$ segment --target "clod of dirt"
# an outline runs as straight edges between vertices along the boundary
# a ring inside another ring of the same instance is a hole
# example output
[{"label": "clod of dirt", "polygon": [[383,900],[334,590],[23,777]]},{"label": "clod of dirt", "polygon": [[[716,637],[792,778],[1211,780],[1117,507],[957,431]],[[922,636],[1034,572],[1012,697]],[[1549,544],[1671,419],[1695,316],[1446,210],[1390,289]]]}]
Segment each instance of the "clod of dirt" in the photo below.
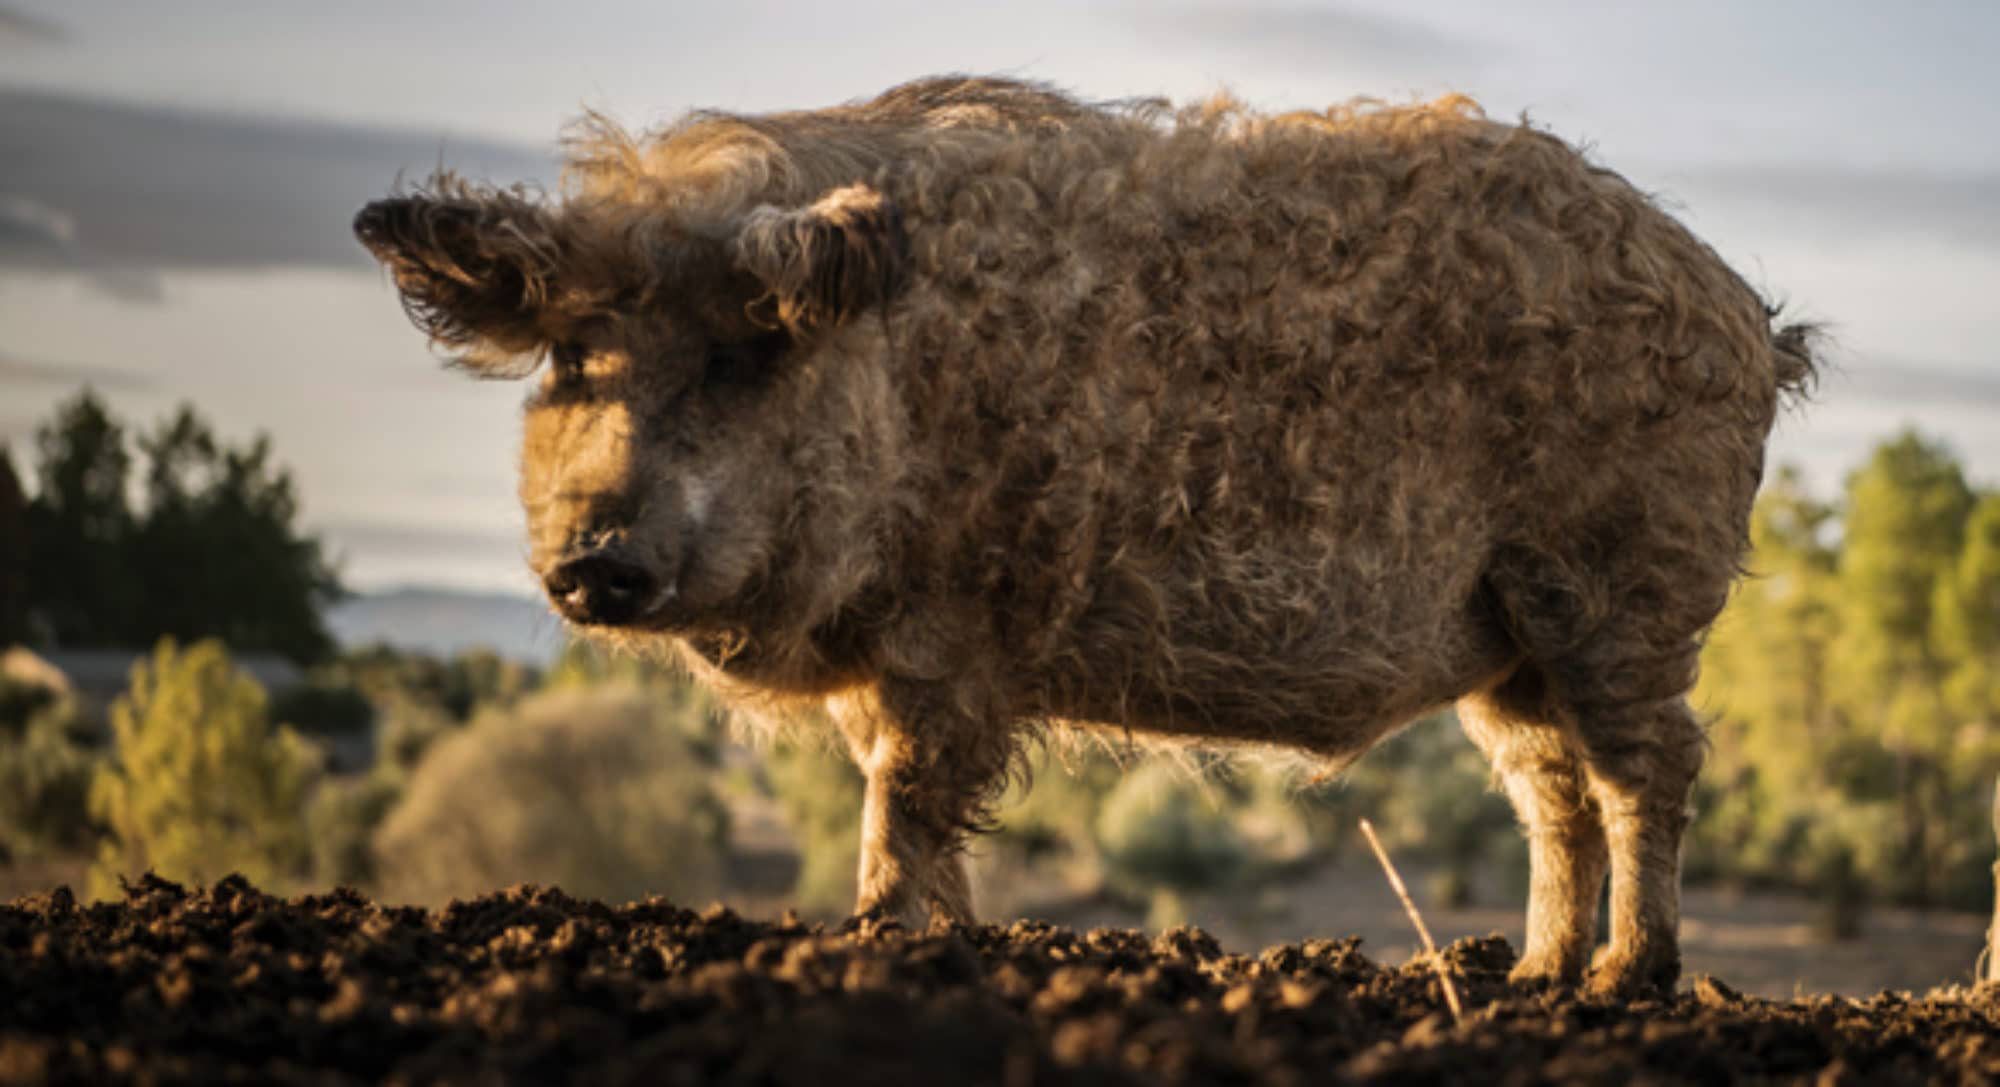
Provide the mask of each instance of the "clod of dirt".
[{"label": "clod of dirt", "polygon": [[1463,1024],[1450,1020],[1431,964],[1383,967],[1362,956],[1355,940],[1320,940],[1231,955],[1198,929],[1175,929],[1153,939],[1127,929],[1080,932],[1031,921],[917,934],[874,919],[830,927],[748,920],[720,907],[698,913],[655,899],[614,908],[524,886],[438,911],[380,906],[349,890],[279,901],[233,876],[201,892],[147,876],[119,904],[81,905],[63,888],[0,908],[0,1082],[774,1083],[1382,1083],[1717,1082],[1747,1079],[1830,1083],[1992,1082],[2000,1078],[2000,992],[1958,989],[1857,1001],[1828,996],[1781,1002],[1750,999],[1709,977],[1672,999],[1618,1003],[1508,985],[1514,953],[1500,937],[1461,940],[1443,953],[1468,1008]]}]

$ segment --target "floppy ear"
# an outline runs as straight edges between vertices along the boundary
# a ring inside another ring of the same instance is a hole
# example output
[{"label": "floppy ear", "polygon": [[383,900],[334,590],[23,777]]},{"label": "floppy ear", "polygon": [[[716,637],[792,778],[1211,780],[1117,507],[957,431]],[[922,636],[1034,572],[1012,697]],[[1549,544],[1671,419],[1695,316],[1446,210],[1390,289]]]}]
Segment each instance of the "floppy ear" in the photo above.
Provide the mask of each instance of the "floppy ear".
[{"label": "floppy ear", "polygon": [[802,336],[830,329],[869,307],[887,301],[901,285],[907,246],[896,204],[867,184],[856,184],[830,191],[813,204],[792,210],[761,205],[747,215],[729,246],[736,263],[767,287],[767,295],[752,304],[758,316]]},{"label": "floppy ear", "polygon": [[437,343],[475,349],[466,364],[478,368],[481,354],[531,353],[540,347],[536,318],[539,309],[548,301],[560,255],[550,212],[511,192],[482,190],[446,183],[433,191],[375,201],[363,207],[354,220],[354,232],[363,245],[390,270],[411,320]]}]

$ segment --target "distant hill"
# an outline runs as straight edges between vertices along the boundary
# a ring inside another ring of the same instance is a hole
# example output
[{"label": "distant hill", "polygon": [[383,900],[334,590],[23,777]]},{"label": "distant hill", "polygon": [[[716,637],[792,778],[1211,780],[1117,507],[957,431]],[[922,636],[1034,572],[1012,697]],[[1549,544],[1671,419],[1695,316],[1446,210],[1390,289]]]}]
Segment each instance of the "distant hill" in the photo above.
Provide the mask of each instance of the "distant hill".
[{"label": "distant hill", "polygon": [[346,649],[384,643],[400,649],[446,656],[475,647],[486,647],[512,659],[541,665],[552,659],[566,643],[563,625],[542,601],[504,593],[480,593],[421,587],[411,587],[376,593],[358,594],[329,609],[328,624],[335,639]]}]

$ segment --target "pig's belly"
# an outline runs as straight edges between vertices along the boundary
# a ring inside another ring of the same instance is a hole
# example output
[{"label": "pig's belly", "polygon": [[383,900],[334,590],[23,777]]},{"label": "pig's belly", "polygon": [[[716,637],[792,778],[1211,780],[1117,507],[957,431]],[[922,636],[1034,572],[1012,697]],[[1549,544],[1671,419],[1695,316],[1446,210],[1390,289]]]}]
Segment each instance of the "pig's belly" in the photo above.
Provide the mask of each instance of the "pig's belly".
[{"label": "pig's belly", "polygon": [[1497,623],[1474,600],[1453,608],[1410,609],[1399,617],[1379,614],[1362,602],[1327,599],[1297,610],[1237,608],[1208,613],[1184,606],[1168,623],[1141,624],[1114,608],[1087,610],[1065,646],[1035,678],[1045,713],[1074,723],[1232,742],[1289,746],[1337,759],[1355,756],[1395,728],[1505,677],[1519,656]]}]

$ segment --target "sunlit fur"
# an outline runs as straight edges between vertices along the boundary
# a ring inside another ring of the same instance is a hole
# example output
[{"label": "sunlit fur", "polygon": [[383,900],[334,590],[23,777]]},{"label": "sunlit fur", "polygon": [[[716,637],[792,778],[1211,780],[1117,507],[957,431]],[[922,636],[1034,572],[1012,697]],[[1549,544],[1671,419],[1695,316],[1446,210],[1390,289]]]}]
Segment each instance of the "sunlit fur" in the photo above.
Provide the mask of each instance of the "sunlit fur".
[{"label": "sunlit fur", "polygon": [[[1805,329],[1773,330],[1760,297],[1647,197],[1543,131],[1487,121],[1467,99],[1264,116],[1223,97],[1176,111],[1152,100],[1099,107],[1007,80],[941,79],[837,109],[758,116],[701,113],[642,138],[593,117],[576,132],[564,198],[551,205],[445,182],[367,210],[356,228],[391,268],[418,323],[489,372],[550,342],[588,341],[589,399],[546,388],[530,411],[523,478],[538,569],[605,509],[658,566],[687,563],[689,583],[672,617],[605,635],[632,648],[674,644],[716,685],[770,709],[825,703],[869,776],[861,906],[969,917],[960,848],[1037,726],[1061,721],[1298,749],[1338,766],[1413,717],[1455,702],[1522,813],[1536,867],[1522,976],[1576,979],[1585,966],[1604,872],[1613,880],[1614,936],[1592,984],[1618,990],[1673,981],[1679,845],[1704,738],[1685,704],[1699,645],[1735,574],[1779,396],[1811,377]],[[709,391],[702,351],[777,331],[784,339],[761,382]],[[687,480],[706,496],[692,528]]]}]

